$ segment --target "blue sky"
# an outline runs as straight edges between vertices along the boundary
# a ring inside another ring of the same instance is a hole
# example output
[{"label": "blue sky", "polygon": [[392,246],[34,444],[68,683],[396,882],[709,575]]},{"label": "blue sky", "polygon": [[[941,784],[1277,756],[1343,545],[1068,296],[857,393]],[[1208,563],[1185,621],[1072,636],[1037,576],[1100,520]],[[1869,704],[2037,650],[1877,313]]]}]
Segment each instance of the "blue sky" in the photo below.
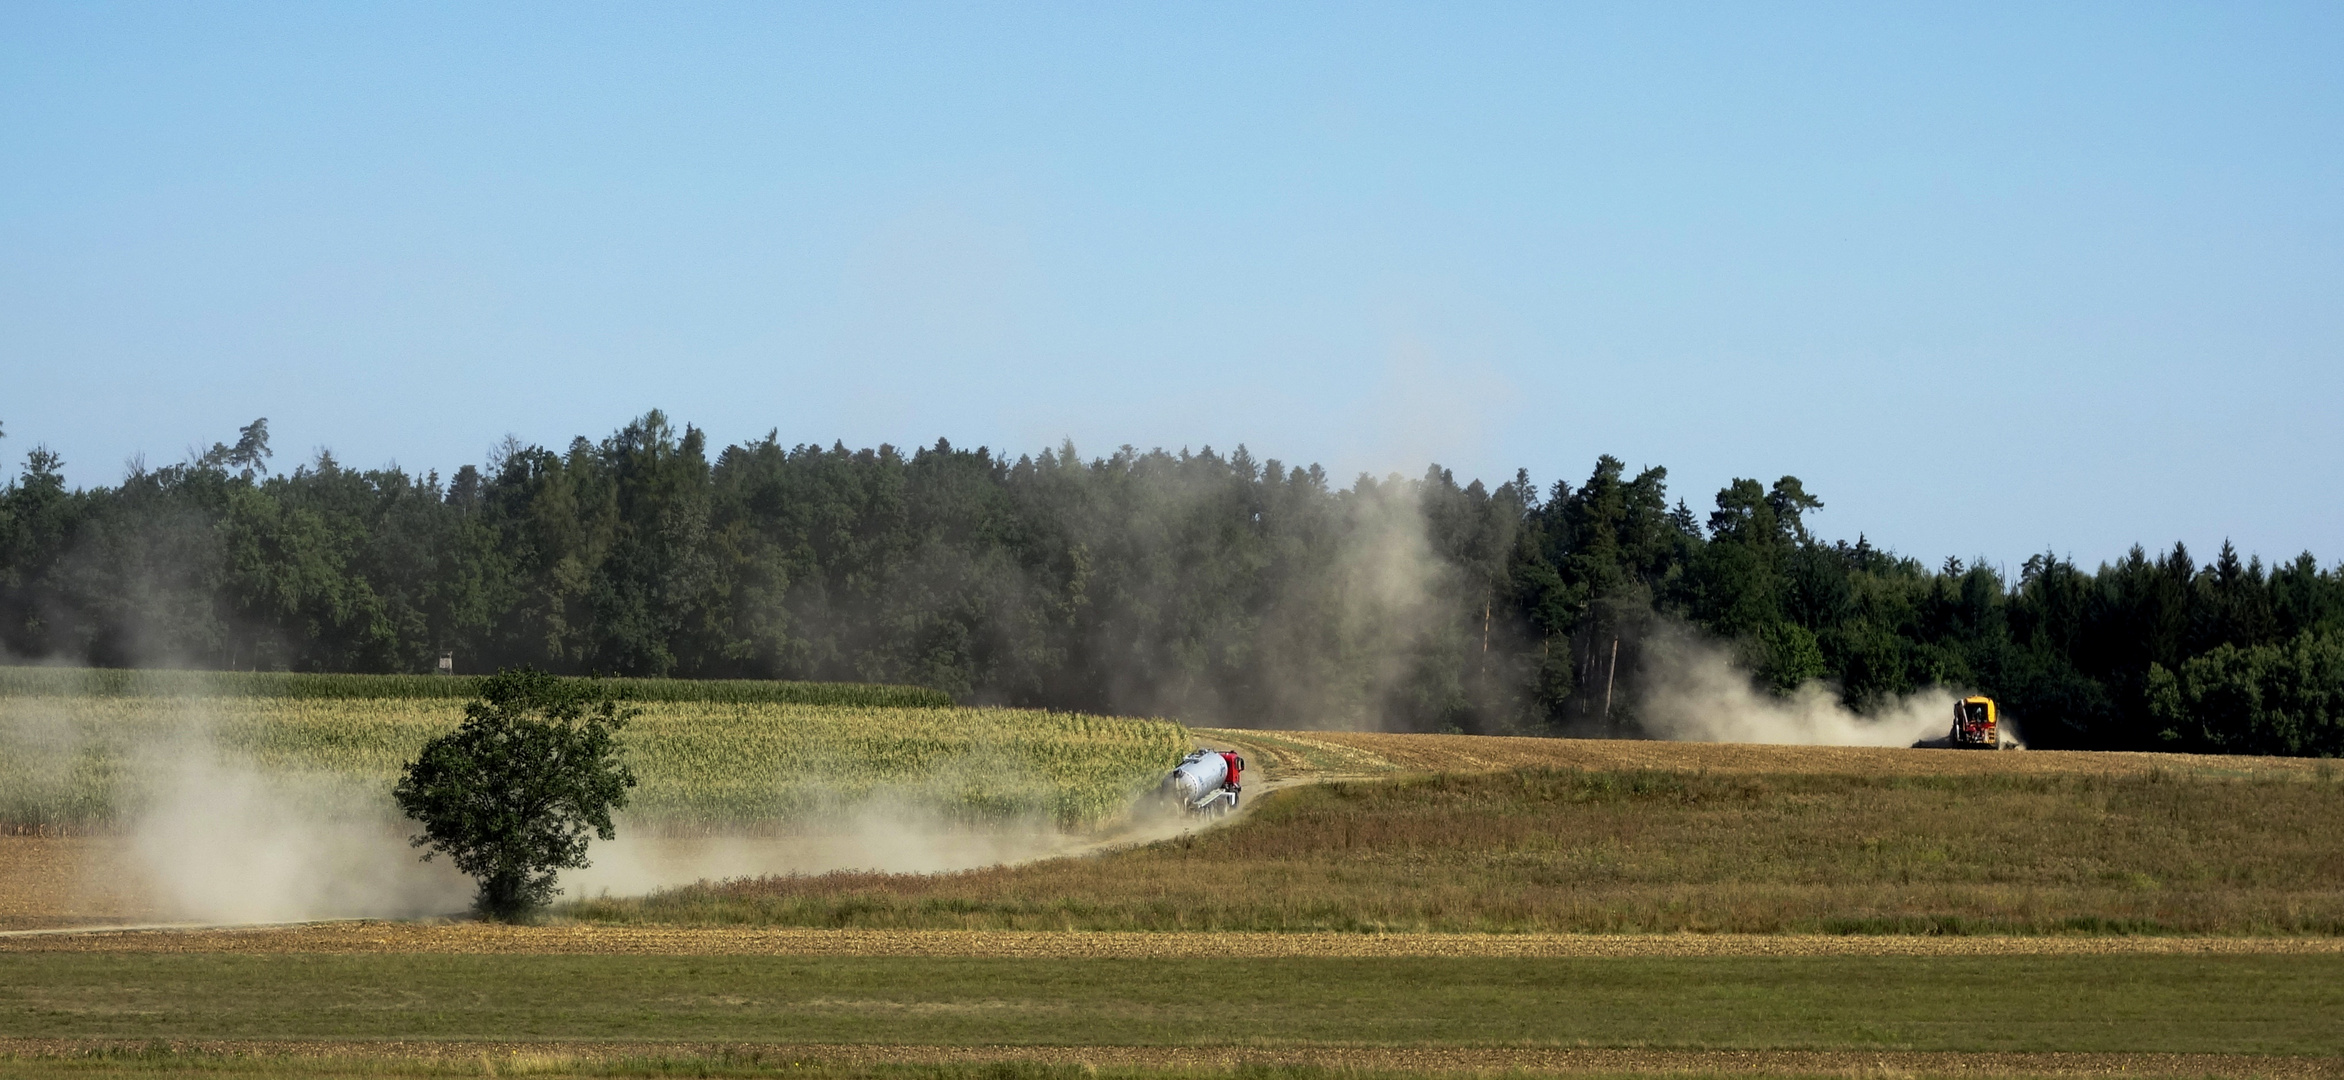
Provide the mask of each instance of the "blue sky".
[{"label": "blue sky", "polygon": [[453,471],[507,435],[558,446],[658,406],[718,439],[1041,447],[1250,447],[1257,456],[1361,470],[1582,480],[1599,452],[1661,466],[1696,509],[1733,476],[1797,475],[1828,504],[1817,528],[1923,556],[2017,561],[2046,548],[2096,563],[2138,542],[2344,558],[2344,8],[2333,5],[684,5],[48,5],[0,7],[0,457],[51,445],[77,484],[114,483],[135,453],[158,465],[268,416],[281,468],[326,447],[347,464]]}]

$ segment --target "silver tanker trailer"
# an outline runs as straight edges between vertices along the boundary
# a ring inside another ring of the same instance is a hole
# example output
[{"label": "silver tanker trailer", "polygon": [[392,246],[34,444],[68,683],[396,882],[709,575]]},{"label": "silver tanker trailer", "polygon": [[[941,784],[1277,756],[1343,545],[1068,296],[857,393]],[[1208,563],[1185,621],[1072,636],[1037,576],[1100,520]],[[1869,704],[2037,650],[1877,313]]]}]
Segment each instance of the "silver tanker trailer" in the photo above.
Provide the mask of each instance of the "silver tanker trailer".
[{"label": "silver tanker trailer", "polygon": [[1161,791],[1165,798],[1189,813],[1216,816],[1230,812],[1238,806],[1244,761],[1236,752],[1200,749],[1189,754],[1164,780]]}]

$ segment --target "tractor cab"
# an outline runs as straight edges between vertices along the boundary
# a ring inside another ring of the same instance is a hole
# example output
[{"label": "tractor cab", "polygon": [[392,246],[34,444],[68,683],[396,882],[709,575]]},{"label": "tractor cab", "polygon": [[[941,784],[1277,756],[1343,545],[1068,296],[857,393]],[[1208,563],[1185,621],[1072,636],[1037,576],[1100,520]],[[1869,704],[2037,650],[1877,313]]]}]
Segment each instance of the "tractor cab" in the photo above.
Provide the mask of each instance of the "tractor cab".
[{"label": "tractor cab", "polygon": [[1949,740],[1954,746],[1999,748],[1997,709],[1992,699],[1982,696],[1972,696],[1959,701],[1955,707],[1955,717]]}]

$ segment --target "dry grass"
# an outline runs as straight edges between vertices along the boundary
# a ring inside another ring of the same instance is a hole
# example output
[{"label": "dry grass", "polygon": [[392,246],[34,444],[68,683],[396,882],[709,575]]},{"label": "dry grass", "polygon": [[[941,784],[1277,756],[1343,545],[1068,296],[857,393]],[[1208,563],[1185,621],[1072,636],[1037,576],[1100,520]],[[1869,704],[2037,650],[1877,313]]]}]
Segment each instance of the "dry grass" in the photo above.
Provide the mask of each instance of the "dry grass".
[{"label": "dry grass", "polygon": [[[2344,783],[2310,770],[2277,770],[2239,778],[2151,769],[2110,775],[2040,769],[1975,776],[1582,771],[1550,769],[1323,784],[1279,793],[1237,826],[1100,857],[934,876],[841,873],[701,885],[639,899],[582,901],[569,909],[579,918],[616,922],[1033,929],[1319,931],[2344,934]],[[2033,761],[2036,756],[1942,753],[1950,760]]]}]

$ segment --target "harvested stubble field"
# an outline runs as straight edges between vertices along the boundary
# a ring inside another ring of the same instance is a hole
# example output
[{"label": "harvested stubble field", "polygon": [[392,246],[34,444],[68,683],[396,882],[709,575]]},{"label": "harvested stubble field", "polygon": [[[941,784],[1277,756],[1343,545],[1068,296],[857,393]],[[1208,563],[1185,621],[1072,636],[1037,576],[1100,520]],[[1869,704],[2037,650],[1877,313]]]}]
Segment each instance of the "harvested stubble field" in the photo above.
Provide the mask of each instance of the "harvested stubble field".
[{"label": "harvested stubble field", "polygon": [[[1110,818],[1188,744],[1185,732],[1173,722],[1022,710],[649,700],[621,736],[640,779],[629,814],[636,823],[682,832],[751,833],[783,827],[813,812],[879,796],[951,819],[983,821],[1031,817],[1077,826]],[[0,694],[0,825],[21,833],[102,829],[139,810],[140,776],[216,755],[222,767],[259,776],[297,779],[330,800],[385,799],[398,771],[424,741],[461,721],[461,702],[442,698],[346,697],[161,698],[141,696]]]},{"label": "harvested stubble field", "polygon": [[[1474,758],[1474,768],[1501,769],[1534,754],[1593,763],[1676,761],[1672,770],[1539,767],[1328,782],[1276,792],[1233,826],[1101,856],[929,876],[846,873],[711,883],[641,897],[581,901],[564,909],[573,918],[614,923],[1093,930],[2043,934],[2344,934],[2344,783],[2326,763],[2127,754],[2093,770],[2099,755],[1508,741],[1500,746],[1430,737],[1204,732],[1199,737],[1261,752],[1270,767],[1337,775]],[[1261,748],[1299,746],[1320,758],[1274,757]]]},{"label": "harvested stubble field", "polygon": [[1964,777],[2168,775],[2190,779],[2333,779],[2344,775],[2344,764],[2324,759],[2127,752],[2032,751],[1991,753],[1968,750],[1669,742],[1659,741],[1195,728],[1192,734],[1202,743],[1239,748],[1272,778],[1360,779],[1406,773],[1473,773],[1528,768],[1573,769],[1596,772],[1658,771],[1740,775],[1746,774]]}]

